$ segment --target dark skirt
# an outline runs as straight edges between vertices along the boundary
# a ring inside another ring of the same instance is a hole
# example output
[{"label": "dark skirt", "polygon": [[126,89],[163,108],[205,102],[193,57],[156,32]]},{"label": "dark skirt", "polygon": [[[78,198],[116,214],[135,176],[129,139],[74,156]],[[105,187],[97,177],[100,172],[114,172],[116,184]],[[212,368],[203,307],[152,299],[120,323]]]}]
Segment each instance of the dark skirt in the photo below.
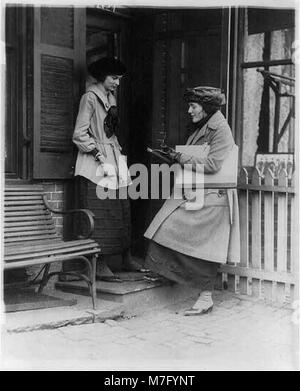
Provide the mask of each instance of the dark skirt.
[{"label": "dark skirt", "polygon": [[[97,185],[82,176],[78,177],[79,193],[79,207],[91,210],[94,214],[94,231],[92,237],[95,240],[100,244],[102,255],[106,255],[121,254],[130,249],[131,241],[131,216],[130,203],[129,199],[118,199],[118,191],[116,199],[98,199],[96,190]],[[85,224],[83,220],[81,224]]]},{"label": "dark skirt", "polygon": [[178,252],[151,241],[148,250],[144,266],[154,272],[170,280],[180,284],[185,284],[193,287],[198,288],[202,291],[207,290],[212,291],[214,287],[215,282],[219,265],[218,263],[204,260],[192,257]]}]

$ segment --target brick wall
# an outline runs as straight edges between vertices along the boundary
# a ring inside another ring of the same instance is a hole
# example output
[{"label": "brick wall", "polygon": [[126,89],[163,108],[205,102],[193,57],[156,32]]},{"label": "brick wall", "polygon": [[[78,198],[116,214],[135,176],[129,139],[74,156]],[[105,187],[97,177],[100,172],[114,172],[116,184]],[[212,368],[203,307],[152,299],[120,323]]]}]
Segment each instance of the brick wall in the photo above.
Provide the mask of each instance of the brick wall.
[{"label": "brick wall", "polygon": [[[57,210],[63,210],[65,201],[63,200],[65,199],[64,182],[60,181],[50,181],[52,182],[44,181],[46,182],[42,182],[47,198],[51,207]],[[57,232],[60,236],[63,236],[63,216],[59,214],[56,214],[52,213],[52,214]]]}]

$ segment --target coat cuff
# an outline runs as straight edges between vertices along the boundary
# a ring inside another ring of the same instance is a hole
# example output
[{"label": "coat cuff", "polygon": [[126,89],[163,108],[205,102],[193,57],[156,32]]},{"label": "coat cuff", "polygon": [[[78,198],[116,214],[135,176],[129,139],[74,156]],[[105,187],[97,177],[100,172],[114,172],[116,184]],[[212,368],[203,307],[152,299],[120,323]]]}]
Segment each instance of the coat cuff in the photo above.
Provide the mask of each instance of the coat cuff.
[{"label": "coat cuff", "polygon": [[179,155],[179,159],[178,160],[180,164],[187,164],[192,162],[192,158],[191,156],[184,153],[182,153]]},{"label": "coat cuff", "polygon": [[99,152],[97,148],[94,148],[93,150],[89,152],[89,153],[93,155],[94,159],[96,156]]}]

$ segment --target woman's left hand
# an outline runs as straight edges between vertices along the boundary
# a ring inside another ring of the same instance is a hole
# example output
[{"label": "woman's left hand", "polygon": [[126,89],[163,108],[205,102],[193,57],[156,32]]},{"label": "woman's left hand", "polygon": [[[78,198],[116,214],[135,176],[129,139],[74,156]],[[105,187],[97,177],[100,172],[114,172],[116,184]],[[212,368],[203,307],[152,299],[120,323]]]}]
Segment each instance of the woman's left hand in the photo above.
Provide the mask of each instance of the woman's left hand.
[{"label": "woman's left hand", "polygon": [[180,162],[181,153],[180,152],[176,152],[175,150],[171,151],[170,150],[169,155],[170,159],[175,162]]}]

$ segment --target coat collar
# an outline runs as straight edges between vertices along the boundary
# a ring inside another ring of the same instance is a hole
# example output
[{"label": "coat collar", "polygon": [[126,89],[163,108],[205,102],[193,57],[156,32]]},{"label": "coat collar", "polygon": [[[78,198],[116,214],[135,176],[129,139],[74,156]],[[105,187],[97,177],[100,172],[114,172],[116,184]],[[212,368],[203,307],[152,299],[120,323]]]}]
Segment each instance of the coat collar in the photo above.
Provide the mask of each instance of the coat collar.
[{"label": "coat collar", "polygon": [[106,110],[106,111],[112,106],[116,105],[116,100],[113,94],[110,91],[107,95],[101,88],[101,87],[96,84],[92,84],[87,90],[88,93],[90,91],[96,94],[103,104],[103,105]]},{"label": "coat collar", "polygon": [[212,116],[205,125],[201,128],[196,130],[189,138],[187,142],[188,146],[189,145],[191,144],[191,141],[194,145],[205,133],[208,128],[214,130],[215,130],[219,127],[220,123],[224,121],[226,119],[225,118],[222,113],[218,110],[217,112],[212,115]]},{"label": "coat collar", "polygon": [[220,123],[224,121],[225,119],[224,115],[218,110],[217,112],[212,115],[212,116],[208,121],[206,125],[209,128],[213,130],[215,130],[219,127]]}]

